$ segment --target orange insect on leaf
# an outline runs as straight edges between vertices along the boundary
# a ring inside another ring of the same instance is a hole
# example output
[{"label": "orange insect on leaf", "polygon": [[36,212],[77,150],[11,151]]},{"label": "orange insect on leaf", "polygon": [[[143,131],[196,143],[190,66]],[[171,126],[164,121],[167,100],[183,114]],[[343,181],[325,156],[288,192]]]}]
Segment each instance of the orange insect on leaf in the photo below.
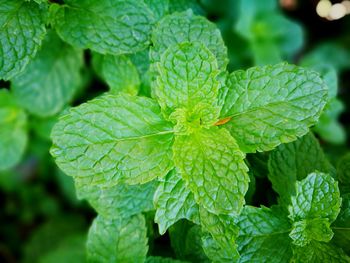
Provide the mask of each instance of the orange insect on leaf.
[{"label": "orange insect on leaf", "polygon": [[227,117],[225,118],[220,120],[215,123],[214,125],[217,126],[223,125],[230,121],[232,118],[233,117]]}]

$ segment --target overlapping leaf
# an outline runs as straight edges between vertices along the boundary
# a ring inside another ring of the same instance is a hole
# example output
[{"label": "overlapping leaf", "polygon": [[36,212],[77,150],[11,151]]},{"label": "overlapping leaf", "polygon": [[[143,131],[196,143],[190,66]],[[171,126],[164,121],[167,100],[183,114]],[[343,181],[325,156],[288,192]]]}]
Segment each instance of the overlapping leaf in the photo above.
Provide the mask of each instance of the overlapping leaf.
[{"label": "overlapping leaf", "polygon": [[195,200],[209,211],[215,214],[229,214],[234,215],[239,214],[244,203],[244,196],[248,188],[249,177],[247,173],[247,168],[243,160],[244,156],[240,151],[235,141],[230,135],[227,130],[214,127],[208,130],[204,129],[189,135],[177,136],[173,147],[175,164],[184,180],[187,182],[189,188],[194,194]]},{"label": "overlapping leaf", "polygon": [[127,95],[113,95],[107,94],[72,109],[69,113],[61,118],[52,131],[53,145],[51,152],[60,168],[68,175],[78,177],[83,184],[97,184],[110,187],[122,181],[132,184],[147,182],[157,177],[165,176],[172,167],[171,154],[171,148],[173,137],[171,125],[162,118],[159,107],[154,100],[140,97],[134,97]]},{"label": "overlapping leaf", "polygon": [[156,209],[155,221],[159,226],[159,233],[164,234],[168,227],[176,222],[181,219],[187,219],[199,224],[199,208],[194,199],[193,193],[188,189],[186,188],[185,183],[177,172],[173,170],[165,177],[161,179],[161,182],[154,196],[154,201]]},{"label": "overlapping leaf", "polygon": [[336,219],[340,211],[341,201],[340,194],[337,183],[331,176],[319,172],[312,173],[303,180],[296,183],[296,189],[295,196],[292,196],[289,208],[289,217],[293,222],[293,228],[290,234],[294,244],[302,247],[310,244],[314,240],[316,241],[329,242],[333,236],[333,232],[330,228],[330,224]]},{"label": "overlapping leaf", "polygon": [[109,219],[125,218],[147,211],[153,210],[153,196],[158,185],[157,181],[152,181],[148,183],[140,185],[129,185],[121,183],[111,187],[104,188],[97,185],[86,185],[84,184],[80,185],[79,181],[76,177],[75,183],[77,194],[79,199],[87,199],[93,208],[102,216]]},{"label": "overlapping leaf", "polygon": [[131,0],[67,0],[65,5],[60,6],[56,5],[51,7],[54,19],[52,22],[59,35],[67,42],[74,46],[81,48],[89,48],[97,52],[104,54],[112,54],[116,55],[133,53],[145,49],[149,45],[151,31],[154,20],[153,14],[143,1]]},{"label": "overlapping leaf", "polygon": [[219,69],[225,69],[228,62],[227,55],[227,49],[225,46],[219,30],[217,29],[215,25],[203,17],[194,15],[190,9],[185,12],[175,13],[165,17],[161,20],[158,23],[152,34],[152,41],[154,46],[151,50],[150,56],[153,62],[158,62],[166,49],[172,45],[184,42],[193,42],[197,41],[200,42],[208,48],[215,56],[218,62]]},{"label": "overlapping leaf", "polygon": [[286,144],[281,145],[273,151],[270,154],[268,163],[269,171],[268,177],[272,184],[273,189],[279,194],[281,205],[289,205],[291,196],[295,194],[295,184],[297,180],[301,180],[311,173],[317,170],[326,173],[334,174],[335,170],[331,165],[324,154],[317,140],[311,132],[296,141]]},{"label": "overlapping leaf", "polygon": [[224,93],[224,102],[221,114],[221,118],[229,118],[230,120],[225,126],[236,139],[241,149],[245,152],[265,151],[270,150],[282,143],[290,142],[307,133],[309,127],[316,123],[327,101],[327,88],[316,72],[306,70],[296,66],[283,63],[272,66],[256,67],[248,69],[247,71],[238,71],[231,73],[228,83],[228,88]]},{"label": "overlapping leaf", "polygon": [[83,62],[82,51],[74,48],[61,41],[52,30],[47,36],[43,43],[42,49],[38,53],[36,57],[31,61],[23,73],[13,79],[11,87],[20,104],[30,112],[41,117],[50,116],[59,112],[66,104],[72,100],[73,96],[80,87],[82,83],[80,72]]},{"label": "overlapping leaf", "polygon": [[36,3],[23,1],[24,0],[9,0],[0,2],[0,79],[8,80],[21,72],[35,55],[39,48],[46,32],[44,21],[44,11]]},{"label": "overlapping leaf", "polygon": [[129,218],[109,220],[99,216],[95,219],[89,231],[87,246],[87,254],[88,262],[104,263],[115,262],[130,262],[141,263],[145,262],[148,249],[147,241],[147,232],[144,215],[136,215]]},{"label": "overlapping leaf", "polygon": [[291,226],[286,215],[283,211],[276,208],[257,208],[249,206],[246,206],[240,215],[237,223],[240,230],[238,240],[237,238],[238,249],[241,256],[239,262],[284,262],[288,262],[292,255],[291,242],[288,236]]},{"label": "overlapping leaf", "polygon": [[160,61],[157,65],[157,70],[158,76],[156,80],[154,90],[158,101],[165,113],[169,114],[179,108],[183,108],[187,110],[192,110],[197,105],[201,103],[210,106],[215,106],[217,96],[219,87],[219,82],[216,78],[219,72],[216,59],[209,49],[199,42],[185,42],[169,47],[163,54]]},{"label": "overlapping leaf", "polygon": [[27,133],[27,116],[23,109],[17,104],[11,93],[4,89],[0,91],[0,158],[0,170],[3,170],[11,168],[19,162],[24,152],[27,142],[28,138]]}]

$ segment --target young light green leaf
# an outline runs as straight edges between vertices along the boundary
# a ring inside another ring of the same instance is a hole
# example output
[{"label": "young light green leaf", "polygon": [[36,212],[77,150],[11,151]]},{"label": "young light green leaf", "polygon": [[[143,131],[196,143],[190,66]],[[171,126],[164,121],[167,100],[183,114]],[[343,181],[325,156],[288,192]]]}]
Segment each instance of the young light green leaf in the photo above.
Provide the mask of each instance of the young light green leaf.
[{"label": "young light green leaf", "polygon": [[152,181],[148,183],[140,185],[129,185],[121,183],[111,187],[103,188],[96,185],[90,185],[80,184],[79,179],[75,177],[75,183],[78,199],[87,199],[91,205],[97,212],[97,213],[105,218],[109,219],[126,218],[142,212],[149,211],[154,209],[153,202],[153,196],[158,185],[157,181]]},{"label": "young light green leaf", "polygon": [[99,216],[95,219],[89,231],[87,245],[87,254],[88,262],[104,263],[117,262],[129,262],[142,263],[146,260],[146,256],[148,249],[147,230],[144,216],[140,214],[124,219],[117,219],[109,220]]},{"label": "young light green leaf", "polygon": [[282,205],[287,206],[290,204],[291,196],[295,194],[295,184],[297,180],[301,180],[307,177],[311,173],[317,170],[326,173],[335,174],[335,170],[331,165],[324,154],[317,140],[312,133],[308,133],[308,134],[289,144],[282,144],[270,153],[268,162],[269,172],[268,177],[272,184],[273,189],[279,194],[279,201]]},{"label": "young light green leaf", "polygon": [[243,161],[244,155],[239,149],[236,143],[227,130],[214,127],[210,129],[203,129],[189,135],[184,135],[176,136],[173,148],[175,165],[183,178],[187,183],[189,188],[194,194],[196,202],[200,204],[209,211],[215,214],[221,214],[236,215],[240,213],[244,203],[244,196],[248,188],[249,177],[247,173],[248,169]]},{"label": "young light green leaf", "polygon": [[290,142],[303,135],[308,132],[308,128],[316,123],[327,101],[327,88],[316,72],[311,71],[292,65],[282,63],[273,66],[255,67],[251,68],[246,71],[240,70],[232,73],[228,80],[228,88],[226,91],[224,104],[221,113],[221,119],[230,118],[230,121],[225,125],[237,141],[241,149],[245,152],[265,151],[270,150],[282,143]]},{"label": "young light green leaf", "polygon": [[260,208],[250,207],[252,206],[246,206],[238,218],[237,223],[240,230],[238,240],[237,238],[238,249],[241,256],[239,262],[269,262],[273,263],[288,262],[292,255],[291,241],[288,236],[291,227],[286,214],[284,214],[283,210],[276,208],[278,207],[268,208],[264,207]]},{"label": "young light green leaf", "polygon": [[51,152],[60,168],[68,175],[78,177],[85,185],[96,184],[110,187],[122,181],[131,184],[144,183],[165,175],[173,168],[171,147],[173,139],[172,125],[163,119],[158,104],[153,100],[148,98],[125,95],[115,95],[107,94],[71,109],[69,113],[60,118],[59,122],[54,127],[52,133],[53,144]]},{"label": "young light green leaf", "polygon": [[219,82],[216,78],[219,73],[216,59],[209,49],[199,42],[185,42],[169,47],[163,54],[160,61],[157,65],[157,71],[158,75],[154,87],[155,94],[160,105],[165,113],[169,115],[178,108],[184,108],[190,110],[200,103],[215,106],[219,87]]},{"label": "young light green leaf", "polygon": [[0,92],[0,150],[0,170],[5,170],[10,168],[16,165],[20,160],[25,150],[28,138],[27,131],[27,116],[23,109],[17,104],[11,94],[5,89],[1,89]]},{"label": "young light green leaf", "polygon": [[304,246],[308,244],[313,240],[321,242],[329,242],[332,238],[334,234],[330,228],[330,224],[327,219],[321,218],[318,218],[310,220],[304,220],[293,223],[293,229],[289,235],[293,240],[293,244],[300,246]]},{"label": "young light green leaf", "polygon": [[160,62],[161,56],[165,51],[170,46],[184,42],[192,42],[196,41],[200,42],[208,48],[213,53],[217,60],[218,65],[220,69],[225,69],[228,62],[227,53],[227,49],[224,44],[221,34],[214,24],[210,22],[205,18],[201,16],[195,16],[191,10],[187,10],[186,12],[176,13],[167,16],[160,20],[157,25],[152,34],[152,41],[154,46],[151,50],[150,55],[152,62]]},{"label": "young light green leaf", "polygon": [[42,48],[34,59],[29,64],[23,72],[12,80],[11,87],[16,97],[22,106],[33,114],[43,117],[51,116],[59,112],[66,104],[72,100],[73,96],[81,85],[82,81],[80,71],[83,64],[83,55],[81,50],[78,50],[62,42],[58,36],[51,30],[44,40]]},{"label": "young light green leaf", "polygon": [[316,263],[317,262],[342,263],[346,263],[350,262],[350,258],[339,248],[327,243],[321,242],[315,242],[315,241],[304,247],[297,247],[297,246],[293,248],[293,257],[290,262],[297,263],[312,262]]},{"label": "young light green leaf", "polygon": [[150,42],[149,40],[154,19],[152,12],[143,1],[133,0],[67,0],[65,5],[60,6],[56,5],[51,7],[53,20],[52,22],[55,28],[62,39],[72,45],[81,48],[89,48],[97,52],[104,54],[112,54],[117,55],[131,53],[146,49]]},{"label": "young light green leaf", "polygon": [[173,171],[169,172],[167,176],[161,179],[160,178],[161,182],[154,196],[154,203],[156,208],[156,212],[154,221],[159,224],[159,230],[160,234],[164,234],[168,228],[176,222],[181,219],[187,219],[195,223],[199,223],[199,209],[197,204],[194,199],[193,193],[188,189],[186,188],[185,183],[179,174],[178,174],[175,169]]},{"label": "young light green leaf", "polygon": [[331,223],[335,220],[340,210],[341,202],[340,193],[338,188],[338,184],[330,175],[319,172],[309,174],[305,179],[296,183],[296,190],[295,194],[291,199],[291,204],[289,207],[289,218],[294,222],[306,219],[325,218]]},{"label": "young light green leaf", "polygon": [[289,235],[293,240],[293,244],[297,246],[304,246],[308,244],[313,240],[321,242],[329,242],[332,238],[334,234],[330,226],[330,222],[325,218],[316,218],[311,220],[307,219],[295,222],[291,231]]},{"label": "young light green leaf", "polygon": [[0,65],[0,79],[10,79],[22,71],[33,57],[34,57],[41,44],[46,32],[44,21],[43,11],[36,3],[30,2],[26,2],[22,0],[9,0],[0,2]]},{"label": "young light green leaf", "polygon": [[105,80],[109,86],[112,93],[116,94],[120,92],[127,93],[131,95],[137,95],[139,88],[140,84],[140,79],[139,74],[135,65],[131,62],[130,58],[124,55],[116,56],[111,55],[107,55],[103,57],[102,68],[102,74]]},{"label": "young light green leaf", "polygon": [[212,241],[209,236],[202,239],[206,245],[204,251],[210,252],[207,255],[212,259],[213,255],[214,256],[212,252],[213,248],[218,248],[223,258],[232,260],[230,262],[238,261],[239,255],[235,241],[238,235],[239,230],[236,224],[235,225],[234,217],[226,215],[216,215],[211,213],[204,208],[200,207],[200,220],[203,231],[209,232],[213,239]]}]

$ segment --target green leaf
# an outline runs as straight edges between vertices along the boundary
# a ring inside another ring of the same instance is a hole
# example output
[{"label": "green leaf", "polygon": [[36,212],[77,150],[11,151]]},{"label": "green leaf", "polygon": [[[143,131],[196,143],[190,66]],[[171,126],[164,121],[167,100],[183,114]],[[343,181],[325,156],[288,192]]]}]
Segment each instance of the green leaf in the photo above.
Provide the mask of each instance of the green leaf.
[{"label": "green leaf", "polygon": [[176,223],[169,228],[169,234],[171,243],[171,247],[172,247],[175,253],[177,258],[191,262],[199,262],[208,263],[210,262],[204,252],[202,246],[202,235],[203,233],[200,225],[194,225],[189,221],[185,220],[181,220]]},{"label": "green leaf", "polygon": [[[86,236],[81,234],[77,234],[73,235],[67,237],[60,243],[58,247],[51,251],[47,253],[42,257],[40,258],[39,263],[55,263],[59,262],[72,263],[86,263],[85,246],[86,240]],[[43,240],[44,242],[48,240]]]},{"label": "green leaf", "polygon": [[212,262],[216,263],[217,262],[221,262],[219,263],[225,262],[229,263],[230,262],[236,262],[239,257],[239,255],[238,254],[233,257],[232,256],[229,251],[227,251],[221,248],[216,240],[208,233],[204,233],[202,239],[202,243],[203,249],[205,253],[211,261]]},{"label": "green leaf", "polygon": [[159,20],[167,14],[169,13],[169,0],[161,0],[163,1],[155,0],[145,0],[145,2],[152,11],[156,20]]},{"label": "green leaf", "polygon": [[189,9],[196,14],[201,15],[205,15],[205,12],[200,5],[197,0],[169,0],[169,5],[170,13],[184,11]]},{"label": "green leaf", "polygon": [[226,260],[230,260],[230,262],[234,262],[238,260],[239,255],[235,241],[238,235],[239,230],[236,224],[235,225],[234,217],[226,215],[216,215],[211,213],[205,209],[201,207],[200,210],[200,218],[202,229],[207,232],[212,236],[212,240],[204,235],[204,237],[202,240],[204,244],[204,250],[207,254],[209,258],[213,259],[215,256],[215,252],[213,255],[213,248],[218,248],[220,252]]},{"label": "green leaf", "polygon": [[109,219],[126,218],[139,213],[152,210],[154,209],[153,202],[153,196],[158,185],[157,181],[152,181],[148,183],[140,185],[129,185],[121,183],[111,187],[104,188],[94,185],[90,185],[80,184],[76,177],[75,183],[78,199],[87,199],[91,205],[97,212],[97,213],[105,218]]},{"label": "green leaf", "polygon": [[200,204],[209,211],[215,214],[223,214],[234,215],[239,214],[244,203],[244,196],[248,188],[249,177],[247,173],[248,169],[243,161],[244,155],[239,149],[236,143],[227,130],[214,127],[210,129],[203,129],[189,135],[176,136],[173,148],[174,156],[174,160],[176,167],[187,184],[189,189],[193,192],[196,202]]},{"label": "green leaf", "polygon": [[301,26],[297,23],[287,18],[278,11],[277,6],[277,1],[273,0],[265,1],[264,2],[257,0],[240,0],[240,14],[235,28],[238,33],[246,39],[248,40],[251,46],[256,65],[263,65],[280,62],[282,58],[289,59],[299,51],[303,43],[303,31]]},{"label": "green leaf", "polygon": [[333,243],[340,247],[342,247],[344,251],[348,254],[350,253],[350,193],[349,193],[342,196],[342,205],[341,210],[336,220],[332,225],[332,229],[334,233]]},{"label": "green leaf", "polygon": [[167,258],[155,256],[152,256],[147,258],[145,263],[185,263],[185,261],[176,260],[171,258]]},{"label": "green leaf", "polygon": [[64,5],[51,7],[52,15],[54,18],[53,25],[62,39],[72,45],[81,48],[89,48],[97,52],[104,54],[112,54],[117,55],[136,52],[147,48],[150,43],[150,36],[152,27],[154,20],[152,12],[143,1],[131,0],[66,0]]},{"label": "green leaf", "polygon": [[268,42],[273,43],[276,49],[274,52],[277,52],[280,58],[286,58],[290,59],[294,55],[302,48],[303,42],[303,31],[301,26],[297,23],[293,21],[278,13],[273,12],[269,13],[263,14],[257,17],[252,26],[251,31],[252,32],[251,41],[257,45],[261,43]]},{"label": "green leaf", "polygon": [[258,208],[246,206],[240,215],[237,222],[240,230],[238,240],[237,238],[238,249],[241,256],[239,262],[272,262],[270,263],[288,262],[292,255],[291,241],[288,236],[291,226],[286,215],[282,210],[277,207],[269,208],[264,207]]},{"label": "green leaf", "polygon": [[112,93],[116,94],[120,92],[124,92],[133,95],[137,95],[139,90],[140,82],[140,78],[137,69],[130,59],[130,58],[124,55],[119,56],[107,55],[103,57],[102,68],[102,74],[105,80],[109,86]]},{"label": "green leaf", "polygon": [[330,99],[334,98],[337,96],[338,90],[338,79],[337,72],[335,68],[332,64],[330,64],[327,62],[315,61],[311,60],[311,61],[306,60],[302,60],[300,63],[301,66],[306,68],[306,67],[318,72],[326,84],[328,88],[328,95]]},{"label": "green leaf", "polygon": [[293,226],[292,230],[289,235],[293,240],[293,244],[297,246],[304,246],[308,244],[313,240],[324,242],[329,242],[332,238],[334,234],[330,226],[330,222],[327,220],[329,219],[321,218],[310,219],[312,220],[307,219],[295,222]]},{"label": "green leaf", "polygon": [[320,73],[321,78],[322,78],[327,86],[329,91],[328,93],[329,101],[326,106],[324,111],[320,118],[318,123],[315,126],[313,130],[319,134],[322,139],[330,143],[335,144],[341,144],[345,143],[346,137],[346,133],[344,128],[340,122],[339,124],[339,118],[340,114],[344,111],[345,107],[341,101],[336,98],[338,91],[338,78],[336,68],[332,64],[327,61],[320,61],[317,59],[308,59],[308,56],[300,62],[303,67],[307,67]]},{"label": "green leaf", "polygon": [[157,65],[157,71],[158,75],[154,87],[155,94],[160,105],[163,111],[168,115],[173,112],[178,108],[184,108],[190,110],[200,103],[215,106],[217,98],[219,86],[219,82],[216,78],[219,73],[216,59],[209,49],[199,42],[184,42],[170,47],[165,51]]},{"label": "green leaf", "polygon": [[316,132],[320,135],[321,138],[330,143],[338,145],[343,144],[346,142],[347,135],[345,130],[343,126],[339,120],[340,115],[344,112],[345,106],[343,102],[337,98],[333,98],[327,104],[323,113],[320,118],[318,123],[315,125],[314,130]]},{"label": "green leaf", "polygon": [[337,175],[339,182],[339,186],[342,193],[346,193],[350,194],[350,153],[347,153],[346,155],[341,158],[337,166]]},{"label": "green leaf", "polygon": [[230,121],[225,125],[237,141],[241,149],[245,152],[265,151],[273,149],[280,144],[293,141],[298,137],[302,136],[308,132],[308,128],[316,123],[327,101],[327,88],[316,72],[306,70],[296,66],[283,63],[272,66],[256,67],[251,68],[246,71],[239,70],[232,73],[228,80],[228,88],[224,94],[225,100],[221,113],[221,118],[230,118]]},{"label": "green leaf", "polygon": [[272,64],[276,64],[282,61],[282,60],[279,48],[275,42],[274,44],[274,41],[270,39],[261,39],[263,40],[255,41],[251,41],[250,45],[254,56],[254,65],[260,66]]},{"label": "green leaf", "polygon": [[71,109],[68,114],[63,116],[54,127],[52,133],[53,145],[50,151],[59,167],[68,175],[76,177],[86,185],[97,185],[110,187],[122,181],[131,184],[144,183],[165,175],[173,168],[171,147],[173,142],[172,125],[163,119],[159,107],[155,101],[151,99],[126,95],[113,95],[107,94]]},{"label": "green leaf", "polygon": [[213,53],[217,60],[218,65],[220,69],[225,69],[228,62],[227,53],[227,49],[224,44],[221,34],[214,24],[210,22],[205,18],[201,16],[195,16],[191,10],[187,10],[186,12],[176,13],[167,16],[160,20],[153,31],[152,36],[153,48],[151,48],[150,56],[152,62],[160,62],[161,56],[168,47],[184,42],[200,42],[208,48]]},{"label": "green leaf", "polygon": [[[49,220],[37,226],[31,234],[29,239],[25,245],[23,251],[24,251],[23,255],[22,262],[29,263],[37,262],[41,259],[46,257],[53,253],[57,254],[58,251],[69,246],[73,248],[72,242],[78,246],[74,247],[78,249],[80,245],[85,246],[86,236],[84,232],[86,228],[86,222],[82,217],[70,215],[68,215],[57,217],[50,217]],[[74,249],[77,253],[84,253],[85,249],[80,247],[80,251],[79,252]],[[55,261],[58,262],[66,262],[65,260],[63,261]]]},{"label": "green leaf", "polygon": [[251,33],[252,26],[258,15],[262,13],[270,13],[276,10],[277,8],[277,4],[276,0],[267,0],[263,1],[257,0],[238,0],[239,4],[239,15],[237,23],[235,27],[237,31],[239,33],[247,38],[249,38]]},{"label": "green leaf", "polygon": [[0,160],[0,170],[5,170],[10,168],[16,165],[20,161],[25,150],[28,138],[27,131],[27,116],[23,109],[17,104],[11,93],[4,89],[0,89],[0,94]]},{"label": "green leaf", "polygon": [[308,245],[304,247],[293,247],[293,257],[290,262],[297,263],[306,263],[304,262],[311,263],[325,262],[334,263],[346,263],[350,262],[350,259],[341,249],[329,244],[321,242],[313,242]]},{"label": "green leaf", "polygon": [[129,55],[129,57],[132,62],[136,67],[141,78],[145,78],[144,77],[149,70],[150,65],[149,54],[149,50],[145,50]]},{"label": "green leaf", "polygon": [[80,72],[83,64],[83,54],[81,50],[78,50],[62,42],[54,32],[50,31],[44,41],[42,48],[34,59],[29,64],[23,72],[12,80],[11,87],[20,104],[31,113],[42,117],[51,116],[59,112],[65,105],[71,101],[76,92],[82,84],[82,80]]},{"label": "green leaf", "polygon": [[308,134],[291,143],[281,145],[274,150],[270,154],[268,163],[269,171],[268,177],[272,184],[273,189],[279,194],[279,201],[282,205],[287,206],[291,203],[291,195],[295,195],[295,185],[296,181],[304,179],[311,173],[317,170],[326,173],[335,174],[335,170],[331,165],[324,154],[317,140],[312,133],[308,133]]},{"label": "green leaf", "polygon": [[347,47],[342,46],[335,42],[324,42],[312,49],[312,52],[308,53],[302,60],[303,64],[309,64],[315,65],[322,64],[326,63],[331,65],[338,71],[342,71],[350,68],[350,53]]},{"label": "green leaf", "polygon": [[143,50],[143,51],[135,53],[129,56],[129,57],[138,70],[139,75],[141,79],[141,85],[139,93],[140,96],[153,97],[154,97],[151,93],[151,82],[150,65],[149,54],[149,50]]},{"label": "green leaf", "polygon": [[194,199],[193,193],[187,188],[186,189],[185,183],[179,174],[178,174],[175,169],[168,173],[168,175],[161,179],[160,178],[161,182],[154,196],[154,203],[156,208],[156,212],[154,221],[159,224],[159,232],[163,235],[169,227],[181,219],[187,219],[195,223],[199,223],[199,209],[197,204]]},{"label": "green leaf", "polygon": [[289,218],[294,222],[306,219],[324,218],[329,220],[330,224],[334,221],[339,213],[341,204],[340,191],[339,193],[338,184],[330,175],[319,172],[309,174],[305,179],[296,183],[296,190],[295,195],[291,199],[291,204],[289,207]]},{"label": "green leaf", "polygon": [[100,216],[95,219],[89,231],[87,245],[87,254],[88,262],[104,263],[105,262],[138,262],[142,263],[146,260],[146,256],[148,249],[147,231],[145,223],[145,219],[143,215],[136,215],[132,217],[124,219],[107,220]]},{"label": "green leaf", "polygon": [[0,2],[0,47],[0,79],[8,80],[24,70],[24,69],[31,59],[33,59],[41,44],[46,32],[44,21],[44,12],[36,3],[30,2],[26,2],[22,0],[9,0]]},{"label": "green leaf", "polygon": [[57,122],[60,116],[68,112],[68,109],[64,109],[64,110],[57,114],[46,118],[36,117],[33,116],[30,121],[30,129],[32,129],[35,133],[37,135],[41,138],[51,142],[51,137],[50,137],[52,129]]}]

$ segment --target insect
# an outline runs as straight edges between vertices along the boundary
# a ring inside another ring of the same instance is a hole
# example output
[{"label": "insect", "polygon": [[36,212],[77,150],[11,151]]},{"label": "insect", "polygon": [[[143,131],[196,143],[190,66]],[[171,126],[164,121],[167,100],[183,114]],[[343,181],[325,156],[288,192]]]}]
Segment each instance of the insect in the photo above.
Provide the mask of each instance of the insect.
[{"label": "insect", "polygon": [[230,121],[232,118],[233,117],[227,117],[225,118],[220,120],[215,123],[214,125],[217,126],[223,125]]}]

